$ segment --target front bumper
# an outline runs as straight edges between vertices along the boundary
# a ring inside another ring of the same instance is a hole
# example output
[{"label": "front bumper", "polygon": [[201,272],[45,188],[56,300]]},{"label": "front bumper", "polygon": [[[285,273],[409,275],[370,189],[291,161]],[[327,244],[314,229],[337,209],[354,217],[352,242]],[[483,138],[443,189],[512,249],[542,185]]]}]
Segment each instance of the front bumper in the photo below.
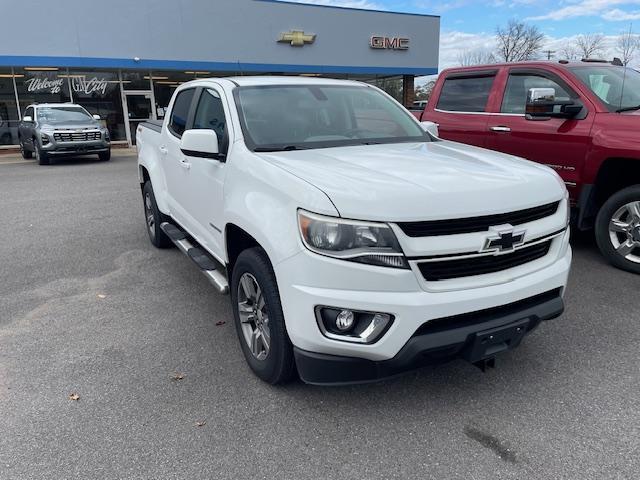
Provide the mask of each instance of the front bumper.
[{"label": "front bumper", "polygon": [[[556,318],[564,312],[564,305],[560,288],[508,305],[428,322],[419,328],[399,352],[390,360],[376,361],[360,358],[313,353],[294,347],[294,353],[298,372],[303,381],[310,384],[334,385],[371,382],[398,375],[419,367],[441,363],[457,358],[462,358],[472,361],[479,361],[492,357],[496,353],[516,348],[524,336],[537,328],[541,321]],[[485,332],[513,331],[522,328],[522,334],[500,338],[489,350],[477,351],[478,342],[475,340]]]},{"label": "front bumper", "polygon": [[103,141],[93,141],[91,142],[67,142],[51,143],[42,146],[42,151],[47,153],[47,155],[54,156],[79,155],[105,152],[110,149],[110,143]]}]

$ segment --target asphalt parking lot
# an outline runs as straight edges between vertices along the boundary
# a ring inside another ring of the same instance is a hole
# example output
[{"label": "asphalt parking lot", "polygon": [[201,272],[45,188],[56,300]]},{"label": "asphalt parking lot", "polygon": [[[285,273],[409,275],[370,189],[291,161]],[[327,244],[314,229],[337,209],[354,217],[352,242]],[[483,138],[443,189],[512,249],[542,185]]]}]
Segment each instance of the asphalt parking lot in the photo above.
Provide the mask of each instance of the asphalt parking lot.
[{"label": "asphalt parking lot", "polygon": [[640,278],[605,265],[589,234],[573,240],[575,257],[564,317],[543,324],[519,349],[499,357],[497,368],[485,373],[461,361],[422,370],[378,384],[333,388],[311,387],[298,382],[278,389],[264,384],[249,372],[237,342],[228,298],[217,295],[202,274],[176,250],[160,251],[151,246],[146,235],[134,155],[118,151],[110,162],[67,160],[48,167],[0,159],[0,217],[3,228],[0,245],[0,479],[180,478],[475,479],[634,479],[640,476]]}]

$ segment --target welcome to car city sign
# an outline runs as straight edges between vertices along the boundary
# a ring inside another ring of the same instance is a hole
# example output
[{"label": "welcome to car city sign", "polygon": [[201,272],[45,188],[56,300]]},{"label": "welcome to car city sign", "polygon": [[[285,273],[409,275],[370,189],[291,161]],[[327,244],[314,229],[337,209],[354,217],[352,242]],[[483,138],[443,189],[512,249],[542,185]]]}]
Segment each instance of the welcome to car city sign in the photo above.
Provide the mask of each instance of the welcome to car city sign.
[{"label": "welcome to car city sign", "polygon": [[[106,78],[93,77],[88,79],[84,76],[71,76],[69,79],[73,92],[88,95],[95,93],[104,95],[110,83]],[[60,92],[66,80],[66,77],[62,78],[57,77],[53,78],[45,77],[34,77],[26,80],[25,84],[28,92],[37,93],[48,92],[54,94]]]}]

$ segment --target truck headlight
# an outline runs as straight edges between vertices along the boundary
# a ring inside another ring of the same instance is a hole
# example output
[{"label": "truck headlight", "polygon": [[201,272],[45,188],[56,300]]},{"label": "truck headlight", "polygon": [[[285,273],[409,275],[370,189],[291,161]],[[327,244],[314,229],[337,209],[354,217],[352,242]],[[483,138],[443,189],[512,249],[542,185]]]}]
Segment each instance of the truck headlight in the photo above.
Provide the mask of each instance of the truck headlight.
[{"label": "truck headlight", "polygon": [[304,245],[313,252],[323,255],[344,260],[373,265],[400,268],[409,268],[407,261],[393,232],[389,226],[383,223],[375,223],[344,219],[311,213],[298,209],[298,221],[300,232]]}]

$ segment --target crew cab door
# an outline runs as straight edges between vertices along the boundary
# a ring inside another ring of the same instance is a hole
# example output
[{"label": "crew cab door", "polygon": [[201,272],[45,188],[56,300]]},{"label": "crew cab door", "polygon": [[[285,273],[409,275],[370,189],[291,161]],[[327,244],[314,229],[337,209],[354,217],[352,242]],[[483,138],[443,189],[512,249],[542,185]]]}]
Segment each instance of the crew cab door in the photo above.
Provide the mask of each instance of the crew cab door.
[{"label": "crew cab door", "polygon": [[217,135],[221,153],[226,154],[228,147],[227,116],[220,92],[214,87],[197,87],[180,91],[176,96],[166,127],[165,157],[164,161],[171,212],[176,221],[203,246],[220,259],[224,258],[222,234],[223,189],[226,166],[225,161],[185,154],[181,148],[181,139],[184,132],[191,129],[204,129],[214,131]]},{"label": "crew cab door", "polygon": [[486,111],[492,92],[497,70],[481,70],[483,71],[453,72],[448,74],[441,86],[434,94],[435,98],[429,104],[421,119],[437,123],[439,127],[439,136],[444,139],[484,147],[487,140],[487,123],[488,119]]},{"label": "crew cab door", "polygon": [[227,169],[226,157],[228,153],[230,142],[228,128],[230,127],[228,105],[224,96],[224,92],[220,87],[209,86],[197,89],[195,98],[193,119],[190,128],[211,131],[211,135],[217,135],[220,154],[220,159],[186,156],[190,166],[188,173],[188,185],[183,197],[183,203],[196,225],[197,230],[201,236],[198,240],[221,261],[224,259],[223,218],[223,208],[224,186]]},{"label": "crew cab door", "polygon": [[[521,68],[516,67],[504,72],[505,78],[501,80],[505,87],[499,111],[489,115],[487,127],[489,135],[487,148],[515,155],[550,166],[558,172],[565,182],[574,199],[575,189],[580,180],[580,176],[590,143],[590,134],[593,121],[593,108],[583,99],[561,78],[555,74],[541,69]],[[583,105],[583,112],[574,118],[527,119],[524,114],[529,88],[555,88],[557,99],[574,101]]]}]

